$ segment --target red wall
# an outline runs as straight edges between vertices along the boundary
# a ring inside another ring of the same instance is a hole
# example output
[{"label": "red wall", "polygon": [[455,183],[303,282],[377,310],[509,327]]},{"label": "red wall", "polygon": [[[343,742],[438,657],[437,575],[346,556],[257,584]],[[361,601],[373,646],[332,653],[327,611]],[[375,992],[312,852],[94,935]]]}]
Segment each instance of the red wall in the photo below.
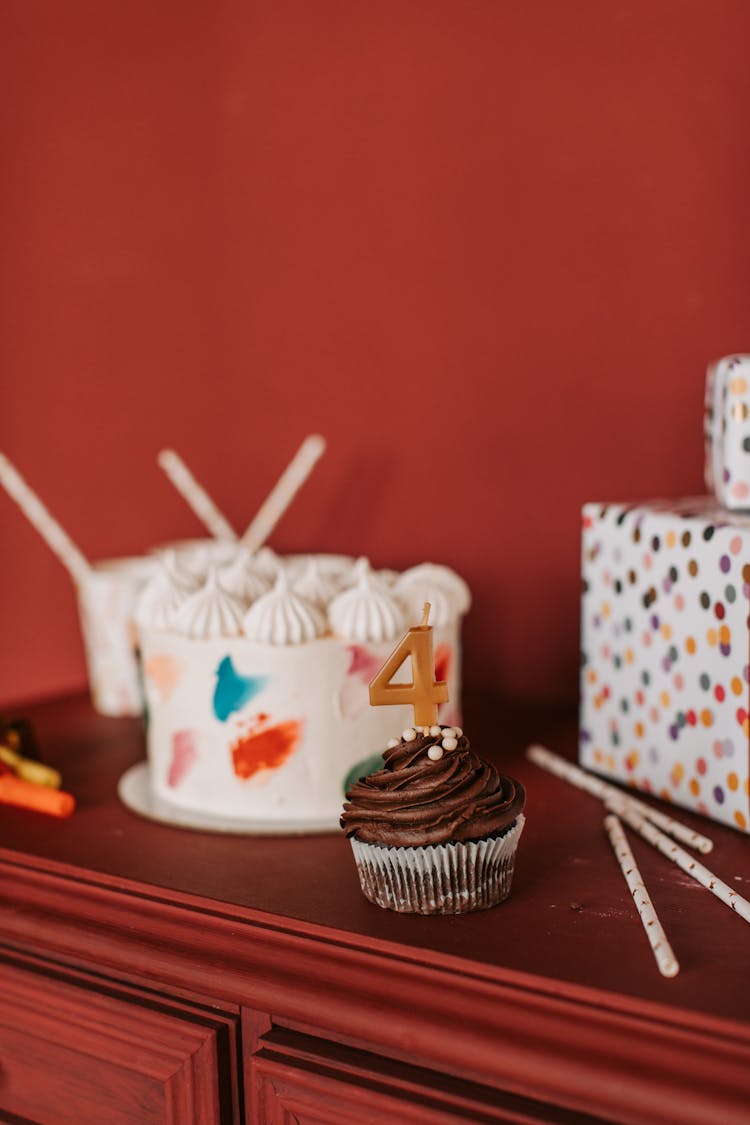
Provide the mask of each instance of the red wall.
[{"label": "red wall", "polygon": [[[5,0],[0,7],[2,170],[0,182],[0,443],[87,552],[96,558],[131,552],[200,529],[154,464],[165,443],[180,451],[238,527],[244,525],[303,435],[317,429],[329,438],[329,453],[274,538],[275,547],[353,551],[394,566],[431,558],[456,565],[472,585],[476,601],[465,630],[469,676],[507,692],[559,696],[576,692],[579,506],[585,499],[646,497],[700,490],[702,385],[708,358],[750,346],[749,5],[742,0],[578,0],[519,3],[476,0],[230,2]],[[84,675],[72,589],[63,571],[4,495],[0,493],[0,700],[80,686]]]}]

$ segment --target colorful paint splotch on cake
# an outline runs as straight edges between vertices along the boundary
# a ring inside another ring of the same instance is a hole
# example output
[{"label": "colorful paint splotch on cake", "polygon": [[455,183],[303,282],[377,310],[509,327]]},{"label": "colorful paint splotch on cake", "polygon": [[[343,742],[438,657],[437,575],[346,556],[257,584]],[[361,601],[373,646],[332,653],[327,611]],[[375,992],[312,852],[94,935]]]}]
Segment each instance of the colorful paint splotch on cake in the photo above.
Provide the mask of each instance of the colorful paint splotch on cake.
[{"label": "colorful paint splotch on cake", "polygon": [[156,653],[148,658],[143,665],[145,674],[153,685],[162,701],[168,700],[172,695],[181,680],[184,668],[183,664],[170,655],[162,653]]},{"label": "colorful paint splotch on cake", "polygon": [[231,748],[233,770],[237,777],[246,780],[261,774],[278,770],[284,765],[297,748],[302,737],[303,725],[300,720],[289,720],[274,724],[270,723],[268,715],[260,714],[256,718],[251,728],[238,735]]},{"label": "colorful paint splotch on cake", "polygon": [[233,663],[231,656],[227,655],[221,659],[216,671],[216,684],[213,695],[213,708],[215,716],[222,722],[226,722],[232,714],[239,711],[256,697],[269,684],[269,677],[262,675],[243,675],[238,672]]},{"label": "colorful paint splotch on cake", "polygon": [[369,699],[368,686],[370,681],[377,672],[382,661],[372,650],[365,645],[354,644],[347,647],[349,663],[336,698],[337,711],[343,718],[353,720],[358,716],[366,712],[369,707]]},{"label": "colorful paint splotch on cake", "polygon": [[443,643],[436,645],[434,650],[435,670],[435,680],[439,682],[443,681],[447,682],[449,678],[452,660],[452,651],[448,644]]},{"label": "colorful paint splotch on cake", "polygon": [[198,757],[198,753],[195,743],[194,731],[186,730],[175,731],[172,737],[172,755],[167,776],[167,783],[170,788],[176,788],[184,781]]},{"label": "colorful paint splotch on cake", "polygon": [[349,665],[347,669],[347,675],[356,677],[363,683],[368,684],[380,668],[379,656],[365,645],[351,645],[346,648],[349,656]]},{"label": "colorful paint splotch on cake", "polygon": [[586,505],[583,514],[583,577],[580,763],[746,832],[750,824],[750,783],[748,774],[749,698],[750,518],[725,511],[707,498],[633,507]]}]

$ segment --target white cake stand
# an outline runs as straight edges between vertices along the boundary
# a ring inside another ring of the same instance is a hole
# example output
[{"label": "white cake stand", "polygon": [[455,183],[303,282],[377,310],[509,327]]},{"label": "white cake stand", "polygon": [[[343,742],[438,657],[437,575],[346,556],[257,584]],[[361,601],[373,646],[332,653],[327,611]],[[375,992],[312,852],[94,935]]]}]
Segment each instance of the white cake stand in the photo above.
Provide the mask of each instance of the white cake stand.
[{"label": "white cake stand", "polygon": [[118,783],[118,795],[127,808],[141,816],[160,823],[183,828],[227,834],[268,836],[331,833],[340,831],[338,821],[292,819],[281,821],[263,822],[247,818],[232,816],[225,817],[176,806],[153,793],[150,785],[149,764],[145,760],[129,768]]}]

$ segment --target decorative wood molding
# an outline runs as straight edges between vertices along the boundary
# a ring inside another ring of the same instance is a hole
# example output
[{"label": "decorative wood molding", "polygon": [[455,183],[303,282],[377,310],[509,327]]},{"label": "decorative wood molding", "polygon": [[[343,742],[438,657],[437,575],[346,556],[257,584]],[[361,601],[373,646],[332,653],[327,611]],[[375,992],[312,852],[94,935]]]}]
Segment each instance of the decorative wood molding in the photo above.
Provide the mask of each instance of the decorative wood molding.
[{"label": "decorative wood molding", "polygon": [[233,1020],[164,997],[108,983],[102,977],[65,971],[41,958],[0,953],[0,1112],[40,1121],[76,1118],[83,1121],[180,1123],[196,1121],[227,1124],[239,1121],[239,1099],[232,1095],[226,1043],[219,1042],[221,1030],[231,1031]]},{"label": "decorative wood molding", "polygon": [[261,1038],[249,1065],[248,1090],[250,1119],[271,1124],[293,1122],[308,1125],[322,1121],[366,1121],[372,1125],[391,1125],[395,1121],[417,1125],[489,1125],[496,1122],[517,1125],[601,1125],[601,1119],[574,1111],[569,1111],[420,1068],[276,1027]]},{"label": "decorative wood molding", "polygon": [[[494,968],[448,956],[371,941],[336,930],[65,868],[0,850],[0,940],[26,950],[37,949],[124,977],[189,991],[311,1027],[324,1036],[550,1104],[632,1125],[648,1120],[655,1125],[701,1125],[719,1119],[723,1125],[745,1125],[750,1087],[750,1030],[744,1025],[698,1014],[687,1028],[668,1007]],[[263,1039],[265,1025],[261,1016],[255,1041]]]}]

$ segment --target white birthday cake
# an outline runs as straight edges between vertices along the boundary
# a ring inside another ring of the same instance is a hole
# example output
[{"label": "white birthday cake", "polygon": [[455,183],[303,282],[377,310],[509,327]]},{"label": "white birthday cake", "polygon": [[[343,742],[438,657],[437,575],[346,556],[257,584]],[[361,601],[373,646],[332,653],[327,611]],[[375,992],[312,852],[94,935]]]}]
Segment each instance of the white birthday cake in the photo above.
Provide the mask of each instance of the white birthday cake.
[{"label": "white birthday cake", "polygon": [[[280,557],[265,548],[253,556],[225,545],[218,556],[216,550],[164,555],[138,606],[137,619],[146,708],[150,788],[164,805],[259,826],[283,823],[305,829],[336,827],[347,783],[371,769],[371,758],[411,720],[410,706],[370,708],[368,685],[408,625],[419,620],[425,600],[430,602],[435,648],[436,680],[447,680],[450,703],[441,706],[440,722],[460,724],[460,627],[471,600],[466,583],[449,568],[426,562],[402,573],[372,570],[367,560],[325,555]],[[394,679],[409,682],[408,660]]]}]

